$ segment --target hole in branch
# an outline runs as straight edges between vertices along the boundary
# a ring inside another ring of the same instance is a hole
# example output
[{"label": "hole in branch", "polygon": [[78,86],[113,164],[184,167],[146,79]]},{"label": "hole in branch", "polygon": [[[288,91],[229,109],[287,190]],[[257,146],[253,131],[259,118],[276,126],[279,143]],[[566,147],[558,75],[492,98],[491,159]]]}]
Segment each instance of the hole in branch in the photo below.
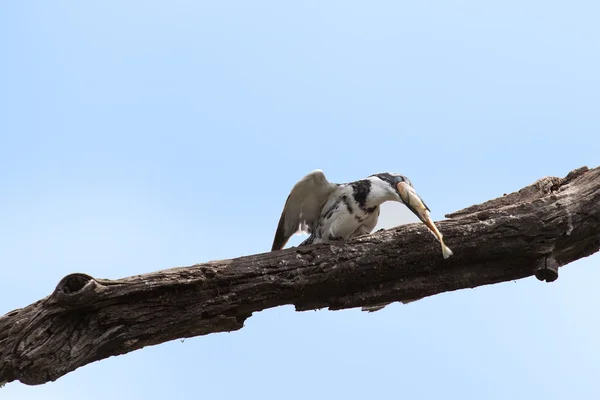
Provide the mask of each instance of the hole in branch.
[{"label": "hole in branch", "polygon": [[86,284],[93,279],[91,276],[84,274],[80,273],[76,273],[65,276],[58,284],[56,290],[62,292],[66,294],[72,294],[77,292],[83,289]]}]

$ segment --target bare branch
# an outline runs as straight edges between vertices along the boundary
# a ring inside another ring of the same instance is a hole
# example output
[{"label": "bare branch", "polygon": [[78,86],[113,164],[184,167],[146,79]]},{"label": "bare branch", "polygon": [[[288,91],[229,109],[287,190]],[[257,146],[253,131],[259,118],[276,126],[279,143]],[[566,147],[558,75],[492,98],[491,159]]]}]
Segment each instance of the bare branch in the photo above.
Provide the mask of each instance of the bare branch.
[{"label": "bare branch", "polygon": [[544,178],[519,191],[452,214],[438,225],[455,255],[446,260],[442,258],[438,243],[422,224],[406,225],[336,245],[315,245],[172,269],[116,280],[99,279],[83,274],[71,274],[61,280],[51,295],[24,308],[13,311],[0,318],[0,381],[18,380],[27,384],[40,384],[54,380],[88,363],[179,338],[240,329],[253,312],[291,303],[299,310],[322,308],[342,309],[429,296],[444,292],[533,276],[549,282],[558,278],[558,267],[596,252],[600,247],[600,168],[589,170],[584,167],[572,172],[565,178]]}]

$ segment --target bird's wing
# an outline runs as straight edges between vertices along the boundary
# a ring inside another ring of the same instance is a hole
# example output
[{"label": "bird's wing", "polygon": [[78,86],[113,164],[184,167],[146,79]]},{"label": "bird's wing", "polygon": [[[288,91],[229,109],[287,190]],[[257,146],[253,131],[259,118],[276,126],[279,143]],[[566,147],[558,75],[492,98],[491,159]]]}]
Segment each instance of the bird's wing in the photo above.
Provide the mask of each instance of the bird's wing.
[{"label": "bird's wing", "polygon": [[299,231],[312,232],[319,219],[321,212],[323,206],[329,196],[338,186],[338,185],[328,181],[321,170],[315,170],[308,174],[295,184],[290,193],[286,201],[275,235],[272,247],[272,251],[282,249],[292,235]]}]

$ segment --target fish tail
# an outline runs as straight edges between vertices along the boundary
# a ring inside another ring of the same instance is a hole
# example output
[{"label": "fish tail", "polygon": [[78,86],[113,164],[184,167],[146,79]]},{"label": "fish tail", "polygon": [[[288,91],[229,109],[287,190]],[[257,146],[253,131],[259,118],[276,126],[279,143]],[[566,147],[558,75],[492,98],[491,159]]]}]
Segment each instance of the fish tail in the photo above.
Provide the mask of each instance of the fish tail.
[{"label": "fish tail", "polygon": [[452,255],[454,255],[453,254],[452,250],[443,243],[442,244],[442,251],[444,259],[446,259]]}]

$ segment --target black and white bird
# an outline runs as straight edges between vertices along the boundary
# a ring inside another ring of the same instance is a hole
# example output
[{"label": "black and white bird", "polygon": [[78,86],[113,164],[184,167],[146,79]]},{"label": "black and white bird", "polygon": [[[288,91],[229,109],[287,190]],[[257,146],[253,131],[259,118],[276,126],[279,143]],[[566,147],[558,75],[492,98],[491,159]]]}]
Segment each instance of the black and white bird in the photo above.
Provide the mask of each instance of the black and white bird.
[{"label": "black and white bird", "polygon": [[[407,190],[399,190],[399,185],[414,188],[406,176],[394,173],[379,173],[354,182],[339,184],[329,182],[321,170],[314,170],[295,184],[288,197],[281,215],[272,246],[272,251],[282,249],[293,234],[304,232],[310,235],[300,246],[319,243],[328,243],[341,240],[347,240],[357,236],[368,234],[375,228],[380,212],[380,205],[387,201],[396,201],[404,203],[421,221],[424,217],[412,206]],[[428,212],[430,209],[419,198]]]},{"label": "black and white bird", "polygon": [[[284,247],[292,235],[301,232],[309,233],[309,237],[300,244],[300,246],[321,243],[328,243],[344,240],[371,233],[377,223],[380,213],[380,205],[387,201],[396,201],[405,204],[421,221],[425,223],[441,243],[444,259],[452,255],[452,251],[444,245],[442,237],[429,216],[430,210],[418,195],[409,179],[405,176],[395,173],[379,173],[354,182],[339,184],[329,182],[321,170],[315,170],[304,177],[294,185],[287,199],[277,227],[271,251],[279,250]],[[363,311],[377,311],[386,305],[363,307]]]}]

